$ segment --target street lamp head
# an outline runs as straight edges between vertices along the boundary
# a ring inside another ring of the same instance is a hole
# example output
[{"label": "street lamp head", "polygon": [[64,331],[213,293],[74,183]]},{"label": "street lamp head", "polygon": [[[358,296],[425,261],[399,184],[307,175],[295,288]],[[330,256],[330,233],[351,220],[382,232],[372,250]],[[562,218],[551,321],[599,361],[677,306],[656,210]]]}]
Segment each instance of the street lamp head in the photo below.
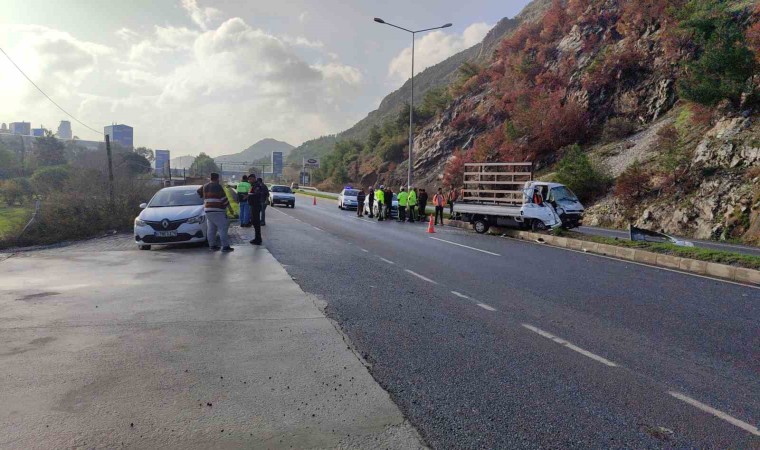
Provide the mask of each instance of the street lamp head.
[{"label": "street lamp head", "polygon": [[440,28],[447,28],[452,26],[452,24],[450,23],[448,23],[444,25]]},{"label": "street lamp head", "polygon": [[385,24],[385,21],[383,19],[379,18],[374,18],[374,21],[381,24]]}]

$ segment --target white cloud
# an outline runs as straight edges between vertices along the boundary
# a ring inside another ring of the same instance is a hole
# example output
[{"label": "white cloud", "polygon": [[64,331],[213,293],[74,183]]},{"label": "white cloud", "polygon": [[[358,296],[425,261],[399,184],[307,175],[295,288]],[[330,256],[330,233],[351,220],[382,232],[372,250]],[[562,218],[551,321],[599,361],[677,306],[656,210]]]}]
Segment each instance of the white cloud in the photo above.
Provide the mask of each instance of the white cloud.
[{"label": "white cloud", "polygon": [[212,23],[221,16],[221,11],[212,7],[200,7],[197,0],[182,0],[182,5],[190,16],[191,20],[199,26],[202,30],[207,30]]},{"label": "white cloud", "polygon": [[298,17],[299,22],[302,24],[306,23],[309,18],[310,15],[309,14],[307,11],[303,11]]},{"label": "white cloud", "polygon": [[[116,33],[120,38],[115,49],[77,39],[69,34],[43,27],[0,27],[0,42],[7,42],[12,56],[18,55],[18,62],[54,99],[96,130],[113,120],[134,126],[136,145],[172,149],[173,155],[192,154],[204,151],[214,155],[238,151],[263,137],[273,137],[297,144],[309,138],[339,131],[349,125],[347,109],[355,100],[364,80],[360,70],[344,63],[322,43],[302,36],[295,37],[273,34],[249,25],[239,17],[217,22],[220,12],[210,13],[193,1],[184,0],[182,4],[200,29],[169,23],[154,27],[152,32],[140,33],[125,28]],[[0,59],[0,111],[6,118],[0,121],[26,120],[54,124],[66,117],[39,94],[16,72],[5,69]],[[74,133],[85,139],[98,137],[75,124]]]},{"label": "white cloud", "polygon": [[[428,33],[415,42],[415,74],[431,66],[436,64],[457,53],[481,42],[492,26],[485,23],[474,23],[466,28],[461,35],[449,33],[439,30]],[[411,69],[411,54],[412,50],[410,46],[401,51],[398,55],[391,60],[387,75],[395,80],[403,82],[410,77]]]}]

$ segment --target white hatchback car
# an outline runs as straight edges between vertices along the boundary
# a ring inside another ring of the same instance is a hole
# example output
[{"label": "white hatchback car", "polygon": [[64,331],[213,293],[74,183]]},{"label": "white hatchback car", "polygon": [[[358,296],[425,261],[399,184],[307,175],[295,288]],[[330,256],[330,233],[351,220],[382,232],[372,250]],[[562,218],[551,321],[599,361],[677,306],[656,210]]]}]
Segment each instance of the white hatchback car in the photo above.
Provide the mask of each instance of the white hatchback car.
[{"label": "white hatchback car", "polygon": [[350,187],[345,187],[341,192],[338,197],[338,206],[340,210],[347,209],[358,209],[358,202],[357,197],[359,193],[359,189],[354,189]]},{"label": "white hatchback car", "polygon": [[141,250],[150,250],[151,245],[168,245],[190,243],[201,243],[206,241],[207,229],[203,201],[197,192],[201,185],[169,187],[162,189],[155,194],[149,203],[140,205],[143,210],[135,220],[134,225],[134,231],[135,241]]}]

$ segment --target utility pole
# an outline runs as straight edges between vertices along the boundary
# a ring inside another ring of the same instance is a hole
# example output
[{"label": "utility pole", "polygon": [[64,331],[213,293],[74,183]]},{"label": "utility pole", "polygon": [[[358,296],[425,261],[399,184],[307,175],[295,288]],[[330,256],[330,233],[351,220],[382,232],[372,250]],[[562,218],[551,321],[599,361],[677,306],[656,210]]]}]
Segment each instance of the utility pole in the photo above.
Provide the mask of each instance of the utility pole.
[{"label": "utility pole", "polygon": [[112,210],[115,208],[114,191],[114,181],[113,170],[112,155],[110,141],[110,136],[106,133],[105,138],[108,164],[109,186],[109,194],[110,206]]}]

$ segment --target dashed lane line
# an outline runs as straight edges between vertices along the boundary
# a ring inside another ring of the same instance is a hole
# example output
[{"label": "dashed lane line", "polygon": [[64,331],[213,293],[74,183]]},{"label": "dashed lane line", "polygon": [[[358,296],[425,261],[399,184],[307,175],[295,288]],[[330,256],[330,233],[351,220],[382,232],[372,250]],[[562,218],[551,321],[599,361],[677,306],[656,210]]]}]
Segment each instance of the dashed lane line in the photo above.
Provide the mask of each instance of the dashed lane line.
[{"label": "dashed lane line", "polygon": [[369,253],[369,251],[363,248],[360,248],[360,250],[366,253]]},{"label": "dashed lane line", "polygon": [[477,303],[477,306],[489,311],[497,311],[496,309],[486,304],[482,303]]},{"label": "dashed lane line", "polygon": [[471,300],[471,298],[466,295],[463,294],[456,291],[451,291],[451,293],[458,297],[469,300]]},{"label": "dashed lane line", "polygon": [[394,265],[395,265],[395,262],[392,261],[384,258],[380,257],[380,261],[381,260],[389,264]]},{"label": "dashed lane line", "polygon": [[617,364],[600,356],[579,347],[569,342],[550,333],[528,324],[523,323],[522,326],[527,329],[536,333],[555,342],[581,354],[610,367],[617,367]]},{"label": "dashed lane line", "polygon": [[710,406],[700,402],[683,394],[673,391],[668,391],[669,395],[701,410],[717,417],[756,436],[760,436],[760,432],[758,428],[748,423],[733,417],[725,413]]},{"label": "dashed lane line", "polygon": [[405,271],[414,276],[429,283],[438,285],[438,283],[431,279],[417,273],[408,269],[405,269]]},{"label": "dashed lane line", "polygon": [[432,237],[428,237],[431,239],[442,242],[461,247],[466,248],[494,256],[501,256],[500,254],[477,248],[454,242],[438,238]]}]

